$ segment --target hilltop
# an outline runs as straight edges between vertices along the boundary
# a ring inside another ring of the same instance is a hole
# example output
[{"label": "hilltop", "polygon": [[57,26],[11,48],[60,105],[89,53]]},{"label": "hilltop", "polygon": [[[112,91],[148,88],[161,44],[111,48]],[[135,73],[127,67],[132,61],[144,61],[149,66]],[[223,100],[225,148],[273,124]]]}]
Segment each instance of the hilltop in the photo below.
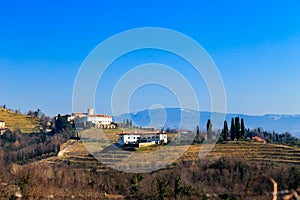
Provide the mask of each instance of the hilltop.
[{"label": "hilltop", "polygon": [[1,120],[5,121],[6,127],[10,129],[11,130],[18,128],[24,133],[28,133],[33,132],[39,130],[40,122],[39,124],[39,119],[34,117],[28,116],[14,112],[4,108],[0,108],[0,120]]}]

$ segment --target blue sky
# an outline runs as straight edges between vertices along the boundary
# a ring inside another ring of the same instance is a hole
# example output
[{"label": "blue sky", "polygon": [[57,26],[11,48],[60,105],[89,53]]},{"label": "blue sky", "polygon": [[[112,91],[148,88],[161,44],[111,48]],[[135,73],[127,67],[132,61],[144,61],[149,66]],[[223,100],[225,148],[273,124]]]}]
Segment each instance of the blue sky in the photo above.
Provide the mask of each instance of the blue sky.
[{"label": "blue sky", "polygon": [[[102,41],[115,34],[130,29],[142,27],[162,27],[172,29],[183,33],[191,37],[201,44],[210,55],[218,67],[223,79],[227,97],[227,111],[231,113],[258,114],[273,113],[300,114],[300,94],[299,90],[300,80],[300,1],[294,1],[187,1],[91,1],[85,2],[63,1],[20,1],[0,0],[0,82],[1,88],[0,103],[22,111],[39,108],[47,114],[52,115],[72,112],[72,94],[74,81],[81,64],[90,51]],[[155,61],[163,64],[170,57],[166,52],[150,51],[134,52],[117,60],[114,64],[121,66],[122,70],[112,67],[103,82],[99,84],[96,96],[96,111],[110,113],[110,89],[116,80],[109,80],[110,73],[120,77],[120,73],[129,69],[135,64]],[[135,111],[148,108],[155,104],[160,104],[166,107],[176,107],[179,103],[168,89],[150,85],[139,89],[130,100],[130,110]],[[201,109],[210,110],[210,102],[206,88],[201,77],[193,76],[192,71],[182,70],[183,74],[190,80],[201,102]],[[172,61],[166,64],[173,65],[178,70],[185,64],[173,57]]]}]

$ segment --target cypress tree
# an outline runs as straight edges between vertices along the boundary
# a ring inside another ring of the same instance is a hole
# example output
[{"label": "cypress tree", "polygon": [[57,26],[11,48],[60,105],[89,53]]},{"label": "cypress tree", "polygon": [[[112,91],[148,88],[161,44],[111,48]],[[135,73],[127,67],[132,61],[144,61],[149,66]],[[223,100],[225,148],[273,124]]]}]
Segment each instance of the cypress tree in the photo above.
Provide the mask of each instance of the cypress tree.
[{"label": "cypress tree", "polygon": [[239,140],[241,138],[240,129],[240,122],[239,117],[235,117],[235,135],[237,140]]},{"label": "cypress tree", "polygon": [[231,135],[230,135],[232,142],[234,140],[236,136],[235,135],[235,129],[234,118],[231,119],[231,124],[230,131]]},{"label": "cypress tree", "polygon": [[241,137],[244,141],[246,138],[246,131],[244,123],[244,119],[242,117],[241,119]]},{"label": "cypress tree", "polygon": [[206,125],[207,131],[207,139],[212,139],[212,124],[210,119],[209,118]]},{"label": "cypress tree", "polygon": [[224,141],[226,141],[228,137],[228,125],[226,119],[224,122],[223,133],[223,137]]},{"label": "cypress tree", "polygon": [[195,142],[198,143],[199,143],[200,138],[200,134],[199,125],[197,125],[196,130]]}]

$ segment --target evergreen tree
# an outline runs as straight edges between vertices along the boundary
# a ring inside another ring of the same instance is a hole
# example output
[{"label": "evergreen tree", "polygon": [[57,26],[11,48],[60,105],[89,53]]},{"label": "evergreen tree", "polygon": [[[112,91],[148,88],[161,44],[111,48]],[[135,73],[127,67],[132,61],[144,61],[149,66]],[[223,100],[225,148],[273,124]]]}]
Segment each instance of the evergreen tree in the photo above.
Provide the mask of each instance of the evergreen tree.
[{"label": "evergreen tree", "polygon": [[239,140],[241,138],[240,129],[240,121],[239,117],[235,117],[235,135],[237,140]]},{"label": "evergreen tree", "polygon": [[223,135],[222,133],[224,141],[226,141],[228,137],[228,125],[226,119],[224,122],[223,131]]},{"label": "evergreen tree", "polygon": [[55,128],[57,132],[63,131],[62,130],[67,128],[71,130],[72,129],[72,125],[68,122],[67,117],[68,116],[61,116],[59,113],[55,120]]},{"label": "evergreen tree", "polygon": [[199,125],[197,125],[196,130],[195,142],[198,143],[199,143],[200,138],[200,134]]},{"label": "evergreen tree", "polygon": [[132,127],[132,120],[129,121],[129,126]]},{"label": "evergreen tree", "polygon": [[235,135],[235,127],[234,118],[231,119],[231,124],[230,131],[231,135],[230,135],[232,142],[234,140],[236,136]]},{"label": "evergreen tree", "polygon": [[131,180],[130,181],[131,186],[130,187],[131,193],[136,196],[140,191],[140,184],[141,182],[144,178],[142,174],[138,173],[133,175]]},{"label": "evergreen tree", "polygon": [[190,195],[190,193],[192,189],[191,185],[187,185],[183,183],[180,176],[175,176],[175,180],[173,181],[175,181],[174,190],[174,198],[176,199],[180,198],[181,195]]},{"label": "evergreen tree", "polygon": [[212,139],[212,124],[210,119],[209,118],[206,125],[207,131],[207,139]]},{"label": "evergreen tree", "polygon": [[161,200],[165,199],[165,198],[168,194],[168,185],[170,184],[170,180],[169,182],[166,178],[162,177],[157,177],[156,179],[157,187],[158,199]]},{"label": "evergreen tree", "polygon": [[246,131],[244,123],[244,119],[242,117],[241,119],[241,137],[244,141],[246,138]]},{"label": "evergreen tree", "polygon": [[175,199],[177,199],[177,198],[182,191],[183,188],[182,185],[180,176],[175,176],[175,180],[174,193]]}]

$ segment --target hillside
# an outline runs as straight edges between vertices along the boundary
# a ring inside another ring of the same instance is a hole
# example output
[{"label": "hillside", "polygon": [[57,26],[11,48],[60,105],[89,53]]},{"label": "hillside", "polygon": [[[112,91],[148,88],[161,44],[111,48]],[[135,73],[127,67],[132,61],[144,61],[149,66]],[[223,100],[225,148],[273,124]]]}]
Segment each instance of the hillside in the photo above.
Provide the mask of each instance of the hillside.
[{"label": "hillside", "polygon": [[17,128],[20,128],[23,133],[28,133],[33,132],[39,130],[38,128],[39,126],[39,120],[40,119],[27,116],[20,114],[16,114],[16,113],[3,108],[0,108],[0,120],[1,120],[5,121],[6,127],[10,129],[11,130],[13,130]]},{"label": "hillside", "polygon": [[[57,199],[158,199],[162,192],[160,183],[164,183],[163,188],[169,193],[164,193],[162,199],[174,199],[174,189],[176,177],[180,179],[179,183],[187,189],[185,193],[181,193],[180,199],[272,199],[272,184],[265,180],[253,181],[262,176],[273,178],[278,184],[278,200],[292,189],[296,189],[299,185],[300,175],[300,163],[298,158],[300,154],[300,149],[281,145],[240,142],[229,142],[225,144],[217,144],[206,158],[199,160],[198,155],[201,145],[191,145],[185,153],[172,164],[163,169],[154,172],[138,174],[115,170],[101,162],[97,161],[80,141],[70,141],[61,146],[63,152],[55,156],[22,166],[13,166],[20,177],[29,171],[32,175],[29,182],[33,185],[28,184],[25,189],[21,189],[21,193],[33,198],[47,199],[50,195]],[[112,152],[112,146],[102,151],[103,161],[107,163],[118,161],[128,154],[128,151]],[[144,154],[148,158],[150,152],[140,151],[133,154],[138,155]],[[95,146],[96,141],[91,141],[91,145]],[[131,189],[138,185],[138,190]],[[2,194],[7,191],[5,186]],[[245,194],[246,188],[249,193]],[[133,182],[139,178],[138,182]]]},{"label": "hillside", "polygon": [[[297,148],[283,145],[273,144],[264,144],[251,142],[229,142],[225,144],[216,144],[212,150],[207,156],[207,158],[212,159],[217,159],[221,157],[235,158],[242,159],[252,162],[262,163],[267,162],[275,164],[293,164],[300,165],[300,148]],[[82,142],[76,142],[67,150],[69,150],[66,156],[71,160],[76,162],[78,156],[82,158],[89,154]],[[190,161],[199,159],[198,156],[199,150],[200,152],[201,145],[191,145],[188,149],[180,159],[181,160]],[[109,156],[107,152],[101,152],[111,159],[114,157],[113,155]]]}]

